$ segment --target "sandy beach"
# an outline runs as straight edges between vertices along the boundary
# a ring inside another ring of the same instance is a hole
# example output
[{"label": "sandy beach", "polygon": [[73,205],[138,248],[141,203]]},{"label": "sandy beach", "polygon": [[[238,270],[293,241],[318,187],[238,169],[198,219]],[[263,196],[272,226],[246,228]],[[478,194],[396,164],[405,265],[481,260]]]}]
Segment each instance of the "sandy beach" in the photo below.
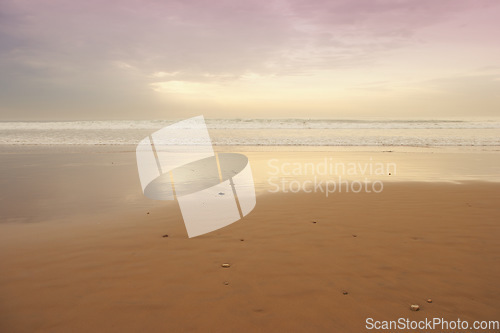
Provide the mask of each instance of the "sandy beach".
[{"label": "sandy beach", "polygon": [[[270,193],[265,190],[265,161],[272,157],[288,161],[294,154],[251,152],[257,186],[257,206],[247,217],[227,227],[189,240],[177,202],[154,201],[143,197],[137,178],[134,154],[129,152],[21,152],[3,152],[0,240],[0,332],[235,332],[277,332],[281,331],[352,332],[366,331],[366,319],[383,320],[439,318],[472,321],[499,320],[500,280],[500,206],[500,183],[469,180],[457,182],[385,180],[382,193],[335,193],[327,197],[322,193]],[[476,155],[494,162],[498,155]],[[379,159],[382,153],[356,154]],[[418,312],[409,310],[412,303],[421,306]],[[325,153],[312,152],[319,160]],[[407,168],[397,172],[404,176]]]}]

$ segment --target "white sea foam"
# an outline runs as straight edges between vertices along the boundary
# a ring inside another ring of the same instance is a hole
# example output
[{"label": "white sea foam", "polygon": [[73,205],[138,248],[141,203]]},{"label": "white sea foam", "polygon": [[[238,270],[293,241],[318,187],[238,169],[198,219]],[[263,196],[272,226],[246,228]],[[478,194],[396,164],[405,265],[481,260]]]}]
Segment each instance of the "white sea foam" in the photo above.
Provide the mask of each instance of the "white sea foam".
[{"label": "white sea foam", "polygon": [[[475,121],[455,120],[389,120],[385,121],[375,120],[341,120],[319,119],[206,119],[207,127],[214,129],[500,129],[500,120]],[[112,130],[141,129],[159,129],[175,122],[178,120],[140,120],[136,121],[124,120],[118,121],[79,121],[57,122],[0,122],[0,130],[87,130],[94,130],[103,129]]]}]

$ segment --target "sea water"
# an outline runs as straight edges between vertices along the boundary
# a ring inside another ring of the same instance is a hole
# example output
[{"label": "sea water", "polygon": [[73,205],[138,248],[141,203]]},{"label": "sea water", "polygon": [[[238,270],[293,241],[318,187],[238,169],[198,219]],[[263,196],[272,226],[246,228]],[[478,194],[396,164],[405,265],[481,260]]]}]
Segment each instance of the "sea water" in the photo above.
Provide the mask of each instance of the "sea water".
[{"label": "sea water", "polygon": [[[444,146],[479,147],[500,146],[500,120],[354,120],[314,119],[205,119],[214,146],[355,146],[389,146],[438,147]],[[5,145],[135,145],[143,138],[155,131],[176,122],[176,120],[145,120],[139,121],[122,120],[118,121],[12,122],[0,122],[0,144]]]}]

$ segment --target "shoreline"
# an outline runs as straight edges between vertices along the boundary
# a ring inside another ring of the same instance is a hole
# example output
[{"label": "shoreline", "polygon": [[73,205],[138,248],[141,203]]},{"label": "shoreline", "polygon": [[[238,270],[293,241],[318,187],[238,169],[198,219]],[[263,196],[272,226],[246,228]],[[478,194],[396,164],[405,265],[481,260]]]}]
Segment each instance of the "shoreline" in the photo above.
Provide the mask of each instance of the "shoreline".
[{"label": "shoreline", "polygon": [[[290,152],[329,152],[333,151],[346,152],[383,152],[387,153],[396,152],[405,152],[409,153],[420,152],[427,152],[438,153],[442,152],[449,153],[474,152],[481,153],[485,152],[490,153],[500,152],[500,145],[296,145],[292,144],[288,145],[251,145],[253,144],[227,145],[213,144],[214,151],[222,151],[267,152],[271,151]],[[71,148],[78,150],[88,151],[93,149],[100,150],[108,149],[107,152],[135,152],[136,144],[111,144],[107,143],[99,144],[26,144],[22,143],[18,144],[4,144],[0,143],[0,154],[4,153],[13,152],[17,150],[37,149],[52,150],[67,151]]]}]

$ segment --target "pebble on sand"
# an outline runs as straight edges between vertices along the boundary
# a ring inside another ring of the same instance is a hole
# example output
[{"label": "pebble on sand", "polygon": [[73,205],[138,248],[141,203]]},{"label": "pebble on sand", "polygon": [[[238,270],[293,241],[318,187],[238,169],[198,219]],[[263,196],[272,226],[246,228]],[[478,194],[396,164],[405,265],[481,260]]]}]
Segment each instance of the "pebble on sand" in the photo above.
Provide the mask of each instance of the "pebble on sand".
[{"label": "pebble on sand", "polygon": [[419,305],[414,305],[416,304],[412,305],[411,304],[410,309],[413,311],[419,311],[420,308]]},{"label": "pebble on sand", "polygon": [[432,303],[432,299],[430,298],[428,298],[427,301],[427,303]]},{"label": "pebble on sand", "polygon": [[312,221],[313,224],[316,224],[318,222],[316,221]]},{"label": "pebble on sand", "polygon": [[348,295],[348,292],[347,291],[343,291],[343,295]]},{"label": "pebble on sand", "polygon": [[229,282],[228,281],[224,281],[224,285],[229,285]]},{"label": "pebble on sand", "polygon": [[170,237],[168,236],[170,235],[166,234],[162,236],[163,238]]},{"label": "pebble on sand", "polygon": [[221,266],[224,268],[229,268],[230,266],[230,264],[228,263],[223,263]]}]

